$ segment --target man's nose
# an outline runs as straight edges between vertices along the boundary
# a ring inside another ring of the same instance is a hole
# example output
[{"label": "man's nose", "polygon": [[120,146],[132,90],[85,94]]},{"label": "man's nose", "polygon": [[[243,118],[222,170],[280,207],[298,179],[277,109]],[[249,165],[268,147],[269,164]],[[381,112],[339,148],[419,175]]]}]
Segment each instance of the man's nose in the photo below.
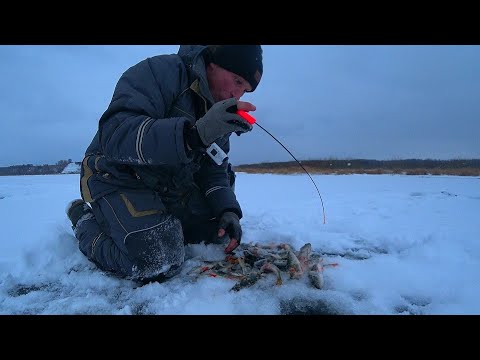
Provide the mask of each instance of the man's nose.
[{"label": "man's nose", "polygon": [[245,91],[237,91],[233,94],[231,95],[236,98],[237,100],[241,100],[240,99],[245,93]]}]

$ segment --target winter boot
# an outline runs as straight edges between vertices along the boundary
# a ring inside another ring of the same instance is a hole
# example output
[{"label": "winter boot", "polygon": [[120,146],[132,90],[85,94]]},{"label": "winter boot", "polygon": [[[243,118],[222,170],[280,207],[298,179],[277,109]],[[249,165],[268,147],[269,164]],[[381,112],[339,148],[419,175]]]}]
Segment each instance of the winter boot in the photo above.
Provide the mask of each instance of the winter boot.
[{"label": "winter boot", "polygon": [[75,230],[75,228],[80,219],[85,215],[90,214],[94,215],[90,207],[84,200],[80,199],[77,199],[72,201],[67,205],[66,209],[66,213],[68,217],[72,224],[72,229]]}]

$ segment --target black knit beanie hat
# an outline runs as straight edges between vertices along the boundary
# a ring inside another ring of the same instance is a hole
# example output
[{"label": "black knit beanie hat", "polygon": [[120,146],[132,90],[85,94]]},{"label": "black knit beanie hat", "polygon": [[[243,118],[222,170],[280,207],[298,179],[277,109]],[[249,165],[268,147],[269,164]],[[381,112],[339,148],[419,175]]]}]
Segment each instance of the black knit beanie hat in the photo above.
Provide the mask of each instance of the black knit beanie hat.
[{"label": "black knit beanie hat", "polygon": [[252,92],[256,89],[261,79],[263,72],[263,52],[260,45],[210,45],[210,61],[229,71],[241,76],[243,78],[249,82],[252,87]]}]

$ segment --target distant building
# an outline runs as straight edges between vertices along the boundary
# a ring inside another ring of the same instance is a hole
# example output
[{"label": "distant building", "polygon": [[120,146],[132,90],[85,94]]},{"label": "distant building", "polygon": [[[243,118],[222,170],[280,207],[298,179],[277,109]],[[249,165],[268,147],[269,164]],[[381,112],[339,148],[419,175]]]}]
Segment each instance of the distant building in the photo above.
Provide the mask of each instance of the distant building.
[{"label": "distant building", "polygon": [[77,162],[73,162],[68,164],[67,165],[64,169],[63,169],[61,173],[64,174],[80,174],[81,164],[80,162],[76,163]]}]

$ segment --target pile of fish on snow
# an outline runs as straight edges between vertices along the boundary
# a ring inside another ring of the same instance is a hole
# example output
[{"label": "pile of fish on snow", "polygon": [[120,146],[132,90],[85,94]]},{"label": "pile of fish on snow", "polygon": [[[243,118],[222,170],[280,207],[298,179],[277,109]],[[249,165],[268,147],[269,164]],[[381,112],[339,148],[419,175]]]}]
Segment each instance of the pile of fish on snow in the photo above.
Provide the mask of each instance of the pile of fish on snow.
[{"label": "pile of fish on snow", "polygon": [[196,267],[190,270],[188,274],[194,276],[202,276],[221,277],[236,280],[236,284],[230,289],[233,291],[238,291],[246,287],[252,286],[260,279],[269,273],[273,273],[276,277],[275,285],[282,285],[285,278],[292,279],[298,279],[307,276],[311,285],[318,289],[322,289],[324,285],[324,280],[323,271],[325,266],[336,266],[336,263],[328,264],[323,264],[323,259],[320,254],[314,254],[310,243],[303,245],[299,251],[295,251],[289,244],[282,243],[278,244],[241,244],[236,250],[236,255],[230,254],[226,255],[225,259],[220,261],[204,261],[202,265]]}]

